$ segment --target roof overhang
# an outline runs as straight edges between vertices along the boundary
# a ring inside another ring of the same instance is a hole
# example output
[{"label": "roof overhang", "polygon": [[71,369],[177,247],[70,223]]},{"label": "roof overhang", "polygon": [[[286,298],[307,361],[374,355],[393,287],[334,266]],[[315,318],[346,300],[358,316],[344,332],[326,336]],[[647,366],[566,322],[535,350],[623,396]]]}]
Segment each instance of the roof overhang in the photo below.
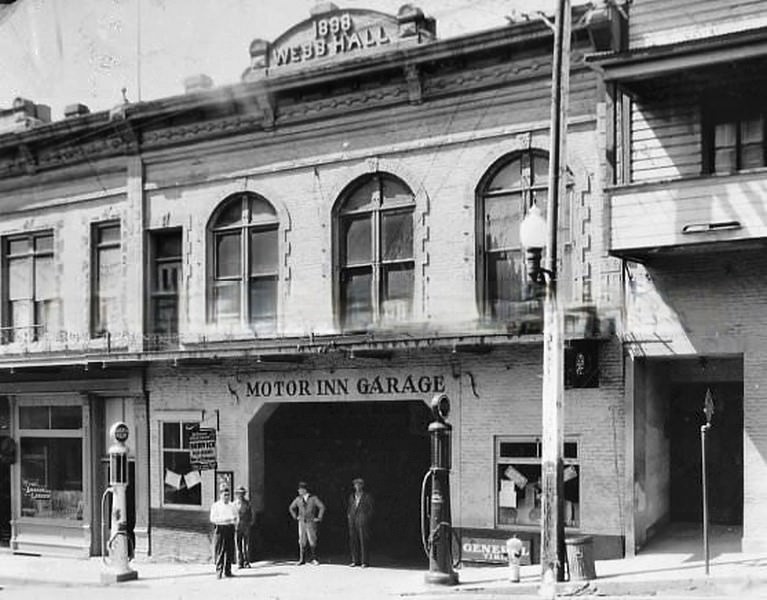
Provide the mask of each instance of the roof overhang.
[{"label": "roof overhang", "polygon": [[763,27],[730,34],[642,48],[616,53],[593,54],[586,58],[588,63],[600,69],[605,81],[625,84],[630,87],[632,83],[668,76],[678,72],[707,68],[717,65],[742,61],[767,56],[767,27]]}]

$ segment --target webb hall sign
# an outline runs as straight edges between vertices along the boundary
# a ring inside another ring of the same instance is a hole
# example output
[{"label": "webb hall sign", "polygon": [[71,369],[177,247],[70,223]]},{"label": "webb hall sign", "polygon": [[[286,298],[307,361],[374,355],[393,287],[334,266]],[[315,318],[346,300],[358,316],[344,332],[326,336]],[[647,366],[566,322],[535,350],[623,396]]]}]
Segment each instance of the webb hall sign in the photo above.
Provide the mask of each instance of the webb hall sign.
[{"label": "webb hall sign", "polygon": [[309,68],[329,62],[350,59],[387,50],[394,46],[416,44],[432,41],[436,38],[436,25],[434,19],[426,17],[419,8],[407,4],[402,6],[396,15],[361,9],[340,9],[334,4],[327,2],[316,5],[311,17],[293,26],[272,42],[261,39],[254,40],[250,46],[251,63],[242,78],[247,81],[259,79],[270,74],[277,74],[292,67]]},{"label": "webb hall sign", "polygon": [[407,375],[381,375],[350,377],[316,378],[310,379],[301,378],[279,379],[260,379],[248,381],[246,385],[246,396],[257,398],[306,397],[392,395],[417,397],[445,392],[445,380],[443,375]]},{"label": "webb hall sign", "polygon": [[320,59],[388,45],[398,38],[398,25],[396,19],[384,14],[358,10],[346,10],[332,12],[304,22],[276,40],[271,50],[270,66],[275,67]]}]

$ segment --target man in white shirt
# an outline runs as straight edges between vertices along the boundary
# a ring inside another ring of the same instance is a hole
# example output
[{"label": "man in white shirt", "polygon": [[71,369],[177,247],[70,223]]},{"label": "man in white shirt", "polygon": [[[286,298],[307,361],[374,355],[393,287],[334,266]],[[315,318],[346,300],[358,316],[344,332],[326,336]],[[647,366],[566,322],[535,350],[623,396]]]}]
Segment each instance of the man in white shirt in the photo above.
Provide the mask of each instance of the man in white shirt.
[{"label": "man in white shirt", "polygon": [[231,568],[234,558],[235,548],[234,544],[235,528],[238,516],[235,506],[230,500],[230,491],[228,487],[222,485],[219,490],[219,500],[213,503],[210,512],[210,521],[215,525],[214,538],[214,549],[217,579],[222,578],[222,574],[227,577],[234,577]]}]

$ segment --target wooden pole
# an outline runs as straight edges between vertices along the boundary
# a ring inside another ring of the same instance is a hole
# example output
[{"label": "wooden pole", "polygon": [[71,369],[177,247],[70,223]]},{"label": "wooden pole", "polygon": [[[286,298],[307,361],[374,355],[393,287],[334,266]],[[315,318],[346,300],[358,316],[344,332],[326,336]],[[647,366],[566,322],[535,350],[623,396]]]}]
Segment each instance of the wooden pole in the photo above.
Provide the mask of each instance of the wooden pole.
[{"label": "wooden pole", "polygon": [[542,582],[544,595],[553,593],[553,582],[564,580],[565,553],[563,507],[564,391],[564,317],[557,298],[557,237],[559,204],[564,195],[566,179],[566,142],[569,75],[570,27],[571,13],[569,0],[559,0],[556,8],[551,99],[551,118],[549,180],[549,195],[547,207],[547,252],[545,265],[544,334],[542,421],[543,438],[542,457],[542,489],[541,550]]}]

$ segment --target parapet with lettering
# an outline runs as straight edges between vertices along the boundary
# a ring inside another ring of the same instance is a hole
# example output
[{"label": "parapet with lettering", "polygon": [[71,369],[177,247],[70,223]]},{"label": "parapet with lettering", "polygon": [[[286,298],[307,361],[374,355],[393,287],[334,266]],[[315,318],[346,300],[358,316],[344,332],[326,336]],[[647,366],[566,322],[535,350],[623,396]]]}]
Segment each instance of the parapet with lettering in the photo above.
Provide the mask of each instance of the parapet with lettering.
[{"label": "parapet with lettering", "polygon": [[310,18],[295,25],[272,42],[256,38],[250,45],[250,64],[243,75],[243,81],[251,81],[274,75],[301,69],[308,69],[334,62],[348,60],[387,51],[396,46],[420,44],[436,40],[436,24],[434,19],[426,17],[420,9],[409,4],[402,5],[396,16],[374,11],[359,9],[340,9],[332,3],[322,3],[314,7]]}]

